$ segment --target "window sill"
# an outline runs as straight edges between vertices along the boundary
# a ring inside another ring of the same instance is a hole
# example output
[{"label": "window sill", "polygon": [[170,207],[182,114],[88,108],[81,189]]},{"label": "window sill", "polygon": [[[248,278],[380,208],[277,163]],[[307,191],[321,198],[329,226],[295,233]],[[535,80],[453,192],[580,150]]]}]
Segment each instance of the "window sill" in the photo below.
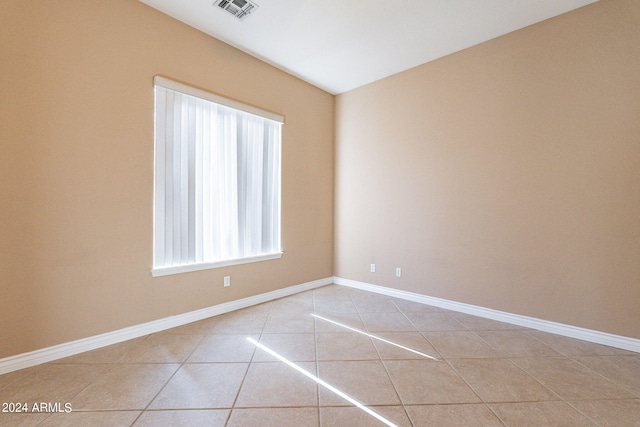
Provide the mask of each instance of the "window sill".
[{"label": "window sill", "polygon": [[159,268],[151,268],[152,277],[156,277],[202,270],[211,269],[235,265],[278,259],[282,257],[283,252],[276,252],[278,253],[260,255],[256,256],[233,259],[209,263],[201,263]]}]

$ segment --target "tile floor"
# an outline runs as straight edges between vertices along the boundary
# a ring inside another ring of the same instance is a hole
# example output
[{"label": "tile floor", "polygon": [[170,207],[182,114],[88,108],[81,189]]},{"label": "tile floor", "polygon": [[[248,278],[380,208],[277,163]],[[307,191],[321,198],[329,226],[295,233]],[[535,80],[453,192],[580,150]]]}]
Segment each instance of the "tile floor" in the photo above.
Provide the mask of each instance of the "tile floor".
[{"label": "tile floor", "polygon": [[[0,414],[0,425],[45,426],[373,426],[386,424],[312,379],[320,379],[388,421],[390,425],[411,426],[640,426],[640,354],[589,343],[339,286],[332,285],[39,366],[0,376],[0,402],[70,402],[72,413]],[[247,340],[248,336],[277,354],[282,360]],[[352,329],[369,332],[375,339]]]}]

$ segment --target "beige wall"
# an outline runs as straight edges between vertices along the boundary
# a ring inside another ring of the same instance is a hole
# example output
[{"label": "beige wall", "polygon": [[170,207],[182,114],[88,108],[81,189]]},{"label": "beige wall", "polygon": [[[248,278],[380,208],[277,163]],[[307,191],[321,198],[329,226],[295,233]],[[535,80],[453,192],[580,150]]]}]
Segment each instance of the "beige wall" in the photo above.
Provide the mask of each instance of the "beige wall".
[{"label": "beige wall", "polygon": [[[333,231],[333,145],[334,97],[133,0],[71,0],[47,2],[27,0],[2,0],[0,8],[0,358],[117,329],[332,275]],[[150,274],[152,256],[153,105],[152,77],[162,74],[286,116],[283,132],[283,243],[285,254],[281,260],[154,278]],[[232,275],[232,288],[222,288],[223,275]]]},{"label": "beige wall", "polygon": [[[633,0],[603,1],[337,97],[335,234],[333,228],[334,97],[269,66],[133,0],[71,0],[47,2],[4,0],[0,4],[0,349],[1,358],[333,275],[637,338],[640,334],[640,107],[639,4]],[[159,73],[285,115],[283,148],[283,258],[279,260],[151,279],[153,145],[152,76]],[[222,288],[222,276],[232,275],[232,288]],[[403,267],[403,278],[393,277],[394,267]],[[376,274],[367,272],[371,261],[379,266]]]},{"label": "beige wall", "polygon": [[[336,162],[335,271],[336,276],[640,339],[640,48],[640,3],[636,0],[602,1],[336,97]],[[403,278],[394,277],[394,267],[403,267]],[[377,263],[377,273],[369,273],[369,263]]]}]

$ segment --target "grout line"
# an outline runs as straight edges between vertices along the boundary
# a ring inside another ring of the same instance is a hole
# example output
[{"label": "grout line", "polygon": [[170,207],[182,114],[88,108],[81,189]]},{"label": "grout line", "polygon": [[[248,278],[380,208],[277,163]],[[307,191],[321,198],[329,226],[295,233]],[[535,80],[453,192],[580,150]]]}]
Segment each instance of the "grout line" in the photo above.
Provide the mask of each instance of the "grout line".
[{"label": "grout line", "polygon": [[[149,401],[145,407],[140,413],[134,422],[135,423],[149,407],[152,403],[155,400],[168,384],[183,367],[188,359],[195,351],[200,345],[203,341],[206,335],[202,334],[197,335],[201,337],[198,342],[194,347],[190,353],[186,356],[182,362],[180,362],[178,368],[174,372],[160,388],[159,388],[157,393]],[[153,334],[150,334],[146,339],[142,341],[143,343],[149,340],[149,337]],[[168,362],[166,364],[172,364],[174,363]],[[124,359],[125,355],[121,360]],[[130,349],[129,350],[127,353],[129,353]],[[159,363],[162,364],[166,363]]]},{"label": "grout line", "polygon": [[[386,364],[382,358],[376,346],[373,345],[377,353],[381,363],[394,390],[397,396],[401,406],[411,425],[415,427],[415,424],[413,420],[410,416],[406,408],[405,404],[400,396],[396,386],[389,372]],[[350,291],[347,292],[356,310],[356,312],[364,328],[367,329],[366,325],[359,309]],[[404,315],[404,313],[399,308],[392,300],[392,304]],[[415,327],[411,321],[408,319],[411,323]]]},{"label": "grout line", "polygon": [[263,345],[257,342],[251,338],[247,338],[247,340],[278,359],[285,364],[319,384],[346,400],[380,421],[391,427],[397,427],[396,425],[369,408],[323,380],[312,374]]},{"label": "grout line", "polygon": [[[230,408],[225,422],[225,426],[230,422],[232,414],[234,410],[241,391],[246,380],[249,371],[251,367],[254,362],[254,358],[256,354],[256,349],[254,348],[248,363],[244,374]],[[266,316],[264,323],[260,332],[258,335],[258,340],[261,340],[268,321],[273,311],[274,304],[270,301],[269,310]],[[240,335],[246,335],[244,334],[237,334]]]},{"label": "grout line", "polygon": [[375,339],[397,347],[425,357],[433,360],[438,362],[438,359],[431,356],[410,348],[393,342],[369,333],[339,323],[314,314],[311,315],[317,318],[327,321],[342,327],[369,337],[371,340]]},{"label": "grout line", "polygon": [[[316,376],[320,376],[319,360],[318,343],[318,336],[317,323],[314,318],[314,344],[315,362]],[[316,384],[317,410],[318,421],[319,425],[322,425],[322,417],[320,401],[320,388],[319,384]],[[312,293],[313,308],[313,312],[316,313],[316,289],[314,289]]]},{"label": "grout line", "polygon": [[[484,358],[470,357],[446,357],[442,356],[441,360],[446,362],[453,371],[474,393],[479,398],[480,402],[466,404],[484,405],[502,424],[506,424],[493,409],[491,405],[529,403],[561,402],[591,422],[595,423],[593,419],[572,404],[581,401],[605,402],[610,401],[638,401],[640,397],[633,389],[620,383],[619,379],[609,378],[604,370],[592,368],[583,363],[582,359],[598,358],[608,362],[617,359],[637,357],[637,354],[614,354],[608,355],[594,354],[576,355],[572,356],[558,350],[532,334],[527,330],[523,330],[525,335],[558,353],[553,355],[539,356],[532,355],[508,356],[504,354],[479,335],[486,330],[470,329],[463,325],[465,331],[470,332],[491,348],[497,352],[497,356]],[[164,334],[160,332],[139,337],[140,342],[126,348],[122,355],[114,357],[114,361],[101,363],[71,362],[64,363],[62,359],[50,362],[51,365],[75,365],[89,369],[99,366],[104,367],[105,371],[68,398],[68,402],[110,373],[115,366],[148,365],[178,365],[177,369],[173,372],[147,404],[144,409],[84,409],[74,410],[74,412],[93,413],[123,411],[138,412],[133,423],[138,422],[145,412],[171,411],[228,410],[225,425],[229,423],[240,393],[247,377],[250,367],[255,363],[263,363],[255,360],[258,351],[254,348],[248,363],[231,361],[223,362],[197,362],[191,363],[187,361],[201,345],[210,333],[180,334],[174,335],[198,335],[199,339],[197,343],[187,356],[180,362],[124,362],[125,358],[135,349],[149,340],[150,336]],[[167,385],[184,366],[195,364],[210,364],[243,363],[247,366],[230,408],[188,408],[174,409],[164,408],[150,409],[151,404],[167,386]],[[532,402],[517,400],[510,402],[485,402],[451,363],[457,359],[483,360],[507,360],[521,371],[550,392],[550,399]],[[545,364],[554,360],[565,360],[574,363],[582,369],[611,383],[621,390],[626,392],[631,396],[624,398],[617,398],[613,397],[605,398],[594,397],[587,399],[565,399],[516,362],[520,359],[540,359],[539,363]],[[406,408],[414,406],[424,406],[420,404],[411,404],[405,405],[400,398],[399,392],[389,374],[385,361],[382,357],[379,348],[373,345],[379,360],[382,364],[400,402],[399,404],[391,404],[371,405],[371,407],[402,407],[410,423],[415,425]],[[415,327],[416,331],[397,331],[401,332],[417,332],[439,353],[436,346],[432,343],[426,335],[431,332],[444,334],[457,331],[420,331],[403,310],[394,302],[392,297],[384,296],[390,299],[400,313]],[[261,315],[267,312],[260,333],[240,334],[233,332],[228,334],[216,333],[212,335],[250,335],[257,338],[256,343],[264,336],[267,323],[276,309],[273,303]],[[315,352],[315,361],[316,377],[319,378],[319,357],[318,338],[320,333],[318,329],[320,324],[314,319],[313,329]],[[315,408],[317,412],[318,420],[321,424],[320,386],[318,382],[316,386],[317,394],[316,406],[295,406],[295,408]],[[12,387],[20,387],[19,383],[25,378],[26,373],[0,387],[0,391],[6,391]],[[355,315],[367,329],[362,318],[362,313],[369,313],[358,308],[354,301],[354,296],[349,292],[347,293],[355,310]],[[315,314],[317,307],[316,290],[312,291],[313,317],[331,321]],[[272,406],[268,407],[255,407],[260,409],[279,408],[294,408],[293,406]],[[351,406],[328,405],[324,408],[345,408]],[[288,333],[297,334],[308,334],[308,332],[280,332],[284,334]],[[454,404],[439,403],[433,405],[437,406],[458,405]],[[416,359],[393,359],[397,360],[418,360]],[[366,309],[366,302],[360,303]],[[45,423],[51,414],[41,422]],[[442,309],[445,314],[449,309]],[[356,328],[349,328],[361,333]],[[332,297],[330,293],[328,297],[330,301]],[[250,407],[241,409],[252,409]],[[553,399],[554,395],[558,399]],[[370,340],[374,339],[369,336]],[[365,293],[371,292],[361,291]],[[503,330],[495,330],[499,332]],[[605,366],[613,366],[609,364]]]}]

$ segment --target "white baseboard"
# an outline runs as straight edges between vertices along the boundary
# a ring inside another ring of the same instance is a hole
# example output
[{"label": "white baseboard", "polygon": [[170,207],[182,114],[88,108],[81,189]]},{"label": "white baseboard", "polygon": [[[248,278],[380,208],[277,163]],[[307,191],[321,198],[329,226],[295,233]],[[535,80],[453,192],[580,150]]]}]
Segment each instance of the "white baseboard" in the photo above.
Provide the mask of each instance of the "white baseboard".
[{"label": "white baseboard", "polygon": [[428,296],[411,292],[389,288],[334,276],[333,283],[415,302],[473,315],[520,326],[591,342],[640,353],[640,339],[631,338],[554,322],[515,314],[504,312],[482,307]]},{"label": "white baseboard", "polygon": [[92,350],[190,323],[221,314],[255,305],[333,283],[333,277],[326,278],[301,284],[213,306],[198,310],[153,321],[90,337],[0,359],[0,374],[11,372]]}]

